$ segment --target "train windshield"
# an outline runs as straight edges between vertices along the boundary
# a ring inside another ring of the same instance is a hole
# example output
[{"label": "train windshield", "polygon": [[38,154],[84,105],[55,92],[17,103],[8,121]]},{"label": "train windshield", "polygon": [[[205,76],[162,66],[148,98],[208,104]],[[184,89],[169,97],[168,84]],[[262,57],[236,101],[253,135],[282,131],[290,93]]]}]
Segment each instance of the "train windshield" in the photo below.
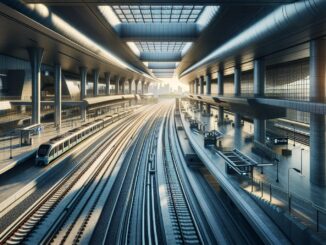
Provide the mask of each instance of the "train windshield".
[{"label": "train windshield", "polygon": [[41,145],[38,150],[38,155],[39,157],[43,157],[47,155],[50,148],[50,145]]}]

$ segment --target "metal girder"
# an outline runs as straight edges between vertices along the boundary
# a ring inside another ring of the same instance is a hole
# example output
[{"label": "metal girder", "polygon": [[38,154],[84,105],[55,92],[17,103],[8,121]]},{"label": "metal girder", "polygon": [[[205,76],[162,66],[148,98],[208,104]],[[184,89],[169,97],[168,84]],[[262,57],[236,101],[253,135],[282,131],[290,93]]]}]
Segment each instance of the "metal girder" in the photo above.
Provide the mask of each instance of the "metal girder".
[{"label": "metal girder", "polygon": [[158,78],[170,78],[174,76],[174,74],[172,73],[166,73],[162,74],[156,74],[154,75]]},{"label": "metal girder", "polygon": [[199,35],[199,29],[197,24],[193,23],[123,23],[118,25],[116,29],[118,30],[120,37],[126,41],[184,41],[182,42],[190,41],[194,41]]},{"label": "metal girder", "polygon": [[158,73],[174,73],[174,69],[155,69],[151,71],[155,74]]},{"label": "metal girder", "polygon": [[[167,4],[171,5],[177,2],[170,0],[123,0],[125,1],[117,0],[24,0],[24,2],[29,3],[41,3],[55,5],[82,5],[87,4],[106,5],[121,4],[122,2],[126,5],[143,4],[149,4],[154,5],[163,4],[161,5]],[[178,0],[177,4],[208,4],[241,5],[274,5],[290,3],[297,1],[295,0],[232,0],[234,1],[226,0],[200,0],[202,1],[194,0]]]},{"label": "metal girder", "polygon": [[181,58],[181,53],[175,53],[171,52],[167,53],[161,52],[163,53],[146,52],[142,52],[140,55],[140,59],[141,61],[158,62],[162,61],[175,62],[180,62],[182,57]]},{"label": "metal girder", "polygon": [[153,62],[149,62],[148,67],[148,69],[175,69],[176,67],[176,63],[172,62],[171,63],[167,62],[162,63],[158,62],[157,63]]}]

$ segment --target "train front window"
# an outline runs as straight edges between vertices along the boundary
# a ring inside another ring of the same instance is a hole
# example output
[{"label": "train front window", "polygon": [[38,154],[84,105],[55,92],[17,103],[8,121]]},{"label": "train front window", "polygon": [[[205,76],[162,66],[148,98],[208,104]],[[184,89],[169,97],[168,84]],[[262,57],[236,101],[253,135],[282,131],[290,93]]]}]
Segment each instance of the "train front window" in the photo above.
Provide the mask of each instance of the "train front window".
[{"label": "train front window", "polygon": [[38,152],[38,156],[41,157],[42,157],[46,156],[50,148],[50,146],[48,145],[41,145],[39,148]]}]

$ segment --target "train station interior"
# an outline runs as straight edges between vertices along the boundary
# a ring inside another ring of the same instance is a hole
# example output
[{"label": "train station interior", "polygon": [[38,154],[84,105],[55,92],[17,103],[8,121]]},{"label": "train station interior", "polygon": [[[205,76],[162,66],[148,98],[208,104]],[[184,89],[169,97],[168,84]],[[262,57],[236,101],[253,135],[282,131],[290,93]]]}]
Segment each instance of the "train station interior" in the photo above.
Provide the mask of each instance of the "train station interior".
[{"label": "train station interior", "polygon": [[0,244],[249,244],[326,244],[326,0],[50,0],[0,0]]}]

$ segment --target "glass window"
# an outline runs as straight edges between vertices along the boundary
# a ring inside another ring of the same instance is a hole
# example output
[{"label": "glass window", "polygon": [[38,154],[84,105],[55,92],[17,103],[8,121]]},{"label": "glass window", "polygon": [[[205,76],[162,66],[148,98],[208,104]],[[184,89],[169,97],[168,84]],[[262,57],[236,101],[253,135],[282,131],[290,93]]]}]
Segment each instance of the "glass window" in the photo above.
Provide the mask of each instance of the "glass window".
[{"label": "glass window", "polygon": [[43,157],[47,155],[50,148],[50,145],[40,145],[39,149],[38,150],[38,155],[39,157]]}]

